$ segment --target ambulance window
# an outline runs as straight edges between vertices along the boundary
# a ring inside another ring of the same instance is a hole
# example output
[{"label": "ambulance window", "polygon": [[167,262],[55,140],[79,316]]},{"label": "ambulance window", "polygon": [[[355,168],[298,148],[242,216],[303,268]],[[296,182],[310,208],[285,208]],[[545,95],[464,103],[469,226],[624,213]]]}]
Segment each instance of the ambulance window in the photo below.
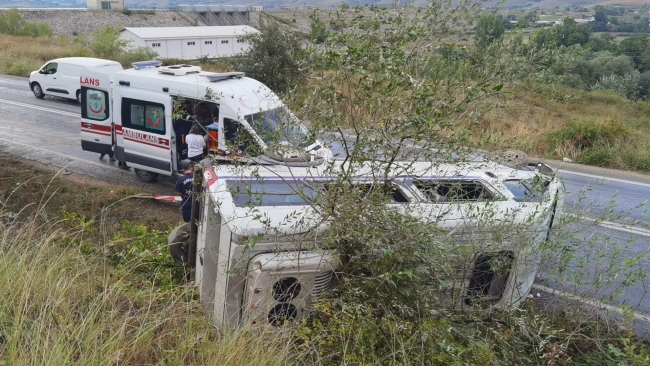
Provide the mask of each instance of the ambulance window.
[{"label": "ambulance window", "polygon": [[140,105],[132,104],[131,106],[130,117],[131,125],[143,127],[144,125],[144,107]]},{"label": "ambulance window", "polygon": [[85,87],[81,87],[82,103],[82,118],[90,119],[100,121],[108,119],[109,115],[109,111],[107,107],[108,94],[107,92]]},{"label": "ambulance window", "polygon": [[166,131],[165,116],[165,110],[163,105],[161,104],[127,98],[122,98],[122,123],[123,127],[164,135]]},{"label": "ambulance window", "polygon": [[258,206],[285,206],[308,205],[307,200],[314,200],[317,194],[313,189],[304,184],[297,181],[271,180],[259,180],[246,181],[242,180],[228,182],[228,186],[237,207]]}]

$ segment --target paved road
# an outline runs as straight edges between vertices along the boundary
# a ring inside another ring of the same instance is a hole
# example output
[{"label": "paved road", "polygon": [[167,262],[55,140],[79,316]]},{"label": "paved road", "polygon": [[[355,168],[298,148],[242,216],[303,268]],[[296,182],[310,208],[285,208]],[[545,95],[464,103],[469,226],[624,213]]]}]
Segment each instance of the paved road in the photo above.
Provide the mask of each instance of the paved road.
[{"label": "paved road", "polygon": [[[66,167],[75,174],[83,174],[114,183],[136,185],[151,193],[172,194],[174,189],[172,179],[162,177],[157,184],[144,184],[139,182],[133,173],[119,169],[107,159],[100,161],[97,154],[81,151],[79,137],[79,104],[74,101],[51,97],[41,100],[34,97],[30,90],[26,79],[0,75],[0,150],[56,167]],[[599,235],[608,237],[611,242],[624,247],[623,256],[627,258],[634,255],[647,253],[650,243],[650,230],[648,226],[646,201],[650,194],[650,177],[632,173],[576,166],[561,166],[557,163],[550,163],[564,171],[560,174],[564,180],[568,191],[566,201],[567,210],[585,215],[591,218],[597,218],[607,212],[607,222],[599,224],[585,220],[573,226],[577,233],[576,245],[582,246],[582,255],[589,255],[589,239]],[[590,294],[598,300],[607,300],[612,306],[631,305],[640,313],[638,330],[649,332],[650,320],[650,299],[645,295],[650,281],[644,280],[625,288],[625,294],[613,300],[608,298],[621,288],[622,277],[595,292],[591,287],[580,285],[567,287],[559,285],[547,271],[538,282],[538,289],[549,287],[556,290],[577,291],[583,300],[585,294]],[[603,265],[593,267],[589,274],[593,276],[604,270]],[[646,269],[650,266],[644,262]]]},{"label": "paved road", "polygon": [[117,168],[116,163],[110,163],[106,156],[103,161],[98,159],[98,154],[82,151],[80,143],[80,106],[76,101],[47,96],[43,99],[36,99],[29,88],[27,78],[22,78],[0,75],[0,149],[7,152],[56,167],[66,167],[72,172],[91,176],[108,182],[135,185],[153,193],[169,194],[174,192],[173,182],[171,178],[161,177],[157,186],[139,182],[132,171],[127,171]]}]

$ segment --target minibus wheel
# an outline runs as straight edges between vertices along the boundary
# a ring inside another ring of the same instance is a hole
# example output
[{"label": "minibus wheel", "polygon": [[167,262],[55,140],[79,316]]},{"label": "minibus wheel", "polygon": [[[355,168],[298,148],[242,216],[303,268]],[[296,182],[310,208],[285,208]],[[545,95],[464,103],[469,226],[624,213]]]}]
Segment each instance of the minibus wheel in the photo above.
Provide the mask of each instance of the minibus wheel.
[{"label": "minibus wheel", "polygon": [[34,94],[37,98],[44,98],[45,94],[43,92],[41,87],[39,83],[34,83],[32,86],[32,90]]},{"label": "minibus wheel", "polygon": [[152,183],[156,181],[158,177],[158,174],[144,170],[138,169],[134,169],[136,176],[140,181],[148,183]]},{"label": "minibus wheel", "polygon": [[78,90],[76,93],[76,98],[78,103],[81,103],[81,91]]},{"label": "minibus wheel", "polygon": [[187,263],[188,261],[189,235],[190,237],[190,225],[191,224],[187,223],[182,225],[175,228],[170,234],[168,238],[168,245],[169,251],[172,257],[176,260],[182,263]]}]

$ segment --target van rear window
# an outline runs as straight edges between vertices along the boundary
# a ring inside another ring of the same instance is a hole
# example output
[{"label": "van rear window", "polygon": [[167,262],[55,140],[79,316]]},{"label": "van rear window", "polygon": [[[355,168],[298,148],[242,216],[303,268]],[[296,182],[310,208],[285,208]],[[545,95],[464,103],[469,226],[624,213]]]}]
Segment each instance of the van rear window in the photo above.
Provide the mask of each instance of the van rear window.
[{"label": "van rear window", "polygon": [[106,91],[98,90],[86,87],[81,88],[82,101],[82,117],[88,119],[103,121],[109,118],[109,111],[107,107],[108,94]]}]

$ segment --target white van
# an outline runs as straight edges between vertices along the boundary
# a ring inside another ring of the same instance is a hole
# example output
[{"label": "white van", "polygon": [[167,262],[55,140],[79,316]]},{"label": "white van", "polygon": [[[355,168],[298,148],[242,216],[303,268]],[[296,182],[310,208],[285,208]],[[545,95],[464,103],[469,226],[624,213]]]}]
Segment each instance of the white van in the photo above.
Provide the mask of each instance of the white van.
[{"label": "white van", "polygon": [[119,62],[95,58],[77,57],[69,57],[56,59],[50,61],[44,65],[37,71],[33,71],[30,75],[29,82],[30,88],[37,98],[42,98],[46,95],[51,95],[65,98],[74,99],[81,103],[80,80],[82,70],[92,70],[106,74],[111,75],[123,69]]}]

